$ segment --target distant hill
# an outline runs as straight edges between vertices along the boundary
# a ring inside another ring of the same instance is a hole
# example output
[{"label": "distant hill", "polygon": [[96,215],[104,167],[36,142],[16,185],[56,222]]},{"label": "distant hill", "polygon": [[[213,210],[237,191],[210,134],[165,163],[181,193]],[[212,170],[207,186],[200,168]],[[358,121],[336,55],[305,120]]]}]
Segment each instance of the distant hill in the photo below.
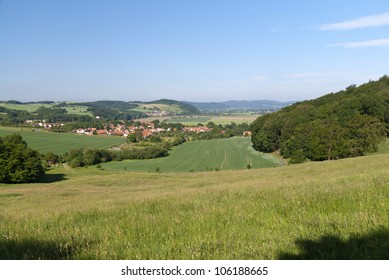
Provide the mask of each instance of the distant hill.
[{"label": "distant hill", "polygon": [[217,102],[195,102],[183,101],[183,102],[194,106],[200,110],[275,110],[280,109],[289,105],[295,103],[291,101],[287,102],[282,102],[270,100],[253,100],[249,101],[245,100],[237,101],[239,100],[229,100],[231,101]]},{"label": "distant hill", "polygon": [[180,110],[181,108],[181,114],[196,114],[200,113],[197,107],[193,105],[186,102],[182,102],[174,100],[168,99],[159,99],[159,100],[148,102],[144,102],[142,103],[149,104],[156,104],[173,105],[177,106]]},{"label": "distant hill", "polygon": [[114,101],[106,100],[90,102],[76,103],[72,105],[84,106],[101,109],[108,110],[117,110],[123,112],[133,110],[137,111],[137,108],[145,104],[154,104],[169,105],[179,109],[177,110],[173,109],[175,113],[183,114],[196,114],[200,112],[192,105],[174,100],[166,99],[162,99],[148,102],[136,101],[124,102],[126,101]]}]

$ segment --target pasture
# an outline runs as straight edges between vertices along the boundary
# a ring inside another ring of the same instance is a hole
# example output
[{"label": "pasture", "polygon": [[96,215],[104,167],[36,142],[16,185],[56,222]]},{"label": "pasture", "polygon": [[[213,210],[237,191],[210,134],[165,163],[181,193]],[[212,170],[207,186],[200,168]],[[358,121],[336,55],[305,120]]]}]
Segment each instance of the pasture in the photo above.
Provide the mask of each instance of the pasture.
[{"label": "pasture", "polygon": [[154,172],[158,169],[161,172],[176,172],[230,170],[231,169],[246,169],[248,165],[253,168],[261,168],[279,166],[281,161],[270,154],[266,154],[255,151],[252,147],[251,138],[233,137],[235,138],[194,141],[187,142],[174,148],[168,157],[145,160],[127,160],[119,162],[116,161],[102,164],[102,167],[107,170],[126,171],[137,171]]},{"label": "pasture", "polygon": [[385,155],[370,156],[334,161],[307,163],[276,168],[194,173],[140,173],[118,172],[90,168],[66,170],[61,167],[48,172],[45,183],[18,185],[0,185],[0,259],[389,259],[389,157]]},{"label": "pasture", "polygon": [[29,128],[23,128],[1,127],[0,125],[0,136],[3,136],[16,133],[21,135],[30,147],[42,153],[52,152],[60,155],[72,149],[84,147],[99,148],[106,148],[124,143],[126,138],[110,136],[93,136],[79,135],[72,133],[56,133],[37,130],[33,131]]}]

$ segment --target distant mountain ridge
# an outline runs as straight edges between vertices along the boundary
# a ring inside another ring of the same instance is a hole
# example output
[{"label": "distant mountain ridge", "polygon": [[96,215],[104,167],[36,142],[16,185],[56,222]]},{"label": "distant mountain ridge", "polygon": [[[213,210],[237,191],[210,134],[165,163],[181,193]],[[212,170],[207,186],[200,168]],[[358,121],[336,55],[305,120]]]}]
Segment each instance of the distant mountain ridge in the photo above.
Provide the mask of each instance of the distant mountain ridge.
[{"label": "distant mountain ridge", "polygon": [[192,105],[200,110],[259,110],[269,110],[280,109],[296,102],[293,101],[283,102],[271,100],[250,100],[252,101],[244,100],[228,100],[230,101],[218,102],[199,102],[181,101],[185,103]]}]

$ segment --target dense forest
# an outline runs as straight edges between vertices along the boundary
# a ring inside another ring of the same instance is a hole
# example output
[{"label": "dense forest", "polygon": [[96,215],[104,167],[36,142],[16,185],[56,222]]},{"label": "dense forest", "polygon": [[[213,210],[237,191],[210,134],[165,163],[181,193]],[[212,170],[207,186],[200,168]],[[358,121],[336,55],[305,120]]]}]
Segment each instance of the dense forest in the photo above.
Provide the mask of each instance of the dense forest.
[{"label": "dense forest", "polygon": [[352,85],[339,92],[326,95],[316,99],[296,103],[277,112],[259,117],[251,126],[253,146],[257,150],[265,152],[273,152],[279,150],[281,155],[286,158],[290,158],[290,163],[299,163],[307,159],[317,161],[334,159],[364,155],[368,152],[373,152],[377,150],[379,144],[383,142],[388,135],[389,121],[389,76],[384,76],[377,81],[371,81],[360,86]]}]

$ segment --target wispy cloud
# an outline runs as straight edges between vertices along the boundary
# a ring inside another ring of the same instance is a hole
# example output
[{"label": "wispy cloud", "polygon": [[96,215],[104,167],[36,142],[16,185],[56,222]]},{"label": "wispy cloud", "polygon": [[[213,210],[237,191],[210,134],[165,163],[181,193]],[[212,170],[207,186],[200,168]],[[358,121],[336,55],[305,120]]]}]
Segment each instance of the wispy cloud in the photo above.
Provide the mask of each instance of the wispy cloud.
[{"label": "wispy cloud", "polygon": [[373,27],[384,26],[389,25],[389,12],[385,13],[357,18],[348,21],[344,21],[335,23],[325,24],[318,26],[318,29],[323,30],[343,30],[356,29],[369,27]]},{"label": "wispy cloud", "polygon": [[327,46],[334,47],[355,48],[373,47],[384,46],[389,46],[389,38],[385,39],[378,39],[365,41],[355,42],[348,42],[338,43],[329,45]]}]

